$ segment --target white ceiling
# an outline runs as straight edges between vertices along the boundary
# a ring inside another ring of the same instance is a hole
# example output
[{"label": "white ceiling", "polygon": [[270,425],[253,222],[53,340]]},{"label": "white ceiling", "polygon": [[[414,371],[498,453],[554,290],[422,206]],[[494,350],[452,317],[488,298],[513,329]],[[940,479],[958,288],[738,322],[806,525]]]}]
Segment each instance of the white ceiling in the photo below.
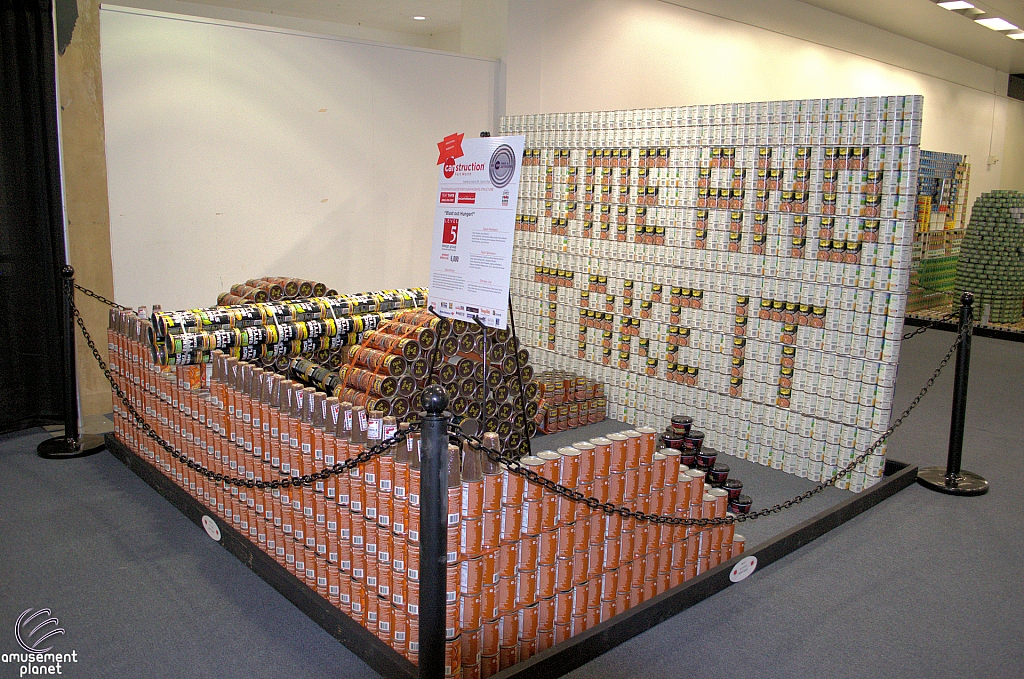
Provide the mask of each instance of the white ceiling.
[{"label": "white ceiling", "polygon": [[[799,0],[804,3],[833,12],[988,66],[1011,73],[1024,73],[1024,41],[1014,41],[959,14],[942,9],[929,0]],[[201,4],[264,12],[422,35],[444,33],[460,27],[462,0],[198,0]],[[1024,28],[1024,0],[971,0],[972,4],[986,11],[989,16],[998,16]],[[426,21],[414,21],[411,16],[427,16]]]},{"label": "white ceiling", "polygon": [[[967,17],[941,8],[929,0],[799,0],[806,3],[914,40],[1005,72],[1024,73],[1024,41],[1014,41],[1001,34],[976,23]],[[1001,17],[1024,29],[1024,0],[968,0],[977,7],[987,12],[986,16]]]}]

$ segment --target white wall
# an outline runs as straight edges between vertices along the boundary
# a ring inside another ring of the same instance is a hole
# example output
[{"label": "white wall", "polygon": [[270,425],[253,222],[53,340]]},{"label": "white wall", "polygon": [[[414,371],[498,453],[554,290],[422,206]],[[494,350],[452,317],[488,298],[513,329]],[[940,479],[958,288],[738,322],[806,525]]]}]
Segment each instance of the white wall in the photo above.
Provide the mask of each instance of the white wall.
[{"label": "white wall", "polygon": [[[1008,101],[1005,96],[1007,74],[793,0],[679,0],[676,4],[647,0],[562,0],[556,3],[509,0],[506,110],[508,114],[633,108],[788,99],[920,94],[925,97],[922,149],[969,154],[971,165],[970,198],[1001,186],[1002,161],[989,168],[986,158],[1024,155],[1020,133],[1006,135]],[[1013,145],[1003,148],[1008,137]]]},{"label": "white wall", "polygon": [[456,130],[472,135],[494,126],[497,63],[491,60],[142,11],[105,7],[101,13],[102,68],[115,299],[126,306],[159,303],[166,309],[211,305],[230,284],[266,274],[319,279],[344,292],[427,284],[433,203],[437,182],[437,140]]}]

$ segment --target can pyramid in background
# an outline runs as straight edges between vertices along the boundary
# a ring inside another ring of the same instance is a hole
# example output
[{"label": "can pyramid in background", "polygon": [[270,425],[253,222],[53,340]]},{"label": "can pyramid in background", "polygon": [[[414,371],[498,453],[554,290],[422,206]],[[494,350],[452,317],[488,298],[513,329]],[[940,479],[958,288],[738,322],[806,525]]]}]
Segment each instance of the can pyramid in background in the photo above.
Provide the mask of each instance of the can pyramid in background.
[{"label": "can pyramid in background", "polygon": [[984,323],[1017,323],[1021,321],[1024,304],[1024,194],[1016,191],[996,190],[982,195],[975,201],[967,231],[962,244],[956,274],[956,291],[971,291],[975,297],[975,317]]}]

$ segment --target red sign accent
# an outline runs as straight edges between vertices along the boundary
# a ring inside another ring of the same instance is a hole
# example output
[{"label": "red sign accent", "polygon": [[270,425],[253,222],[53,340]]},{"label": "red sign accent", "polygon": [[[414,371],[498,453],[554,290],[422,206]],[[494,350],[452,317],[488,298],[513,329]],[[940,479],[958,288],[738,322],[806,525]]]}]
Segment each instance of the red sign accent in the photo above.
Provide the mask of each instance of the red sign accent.
[{"label": "red sign accent", "polygon": [[439,156],[436,164],[446,164],[464,155],[461,147],[461,143],[464,137],[464,133],[454,133],[444,138],[441,142],[438,142]]},{"label": "red sign accent", "polygon": [[458,230],[458,218],[445,218],[443,224],[442,244],[457,244]]},{"label": "red sign accent", "polygon": [[458,204],[475,204],[475,192],[458,192]]},{"label": "red sign accent", "polygon": [[456,200],[456,193],[444,191],[440,193],[440,203],[447,203],[454,204]]}]

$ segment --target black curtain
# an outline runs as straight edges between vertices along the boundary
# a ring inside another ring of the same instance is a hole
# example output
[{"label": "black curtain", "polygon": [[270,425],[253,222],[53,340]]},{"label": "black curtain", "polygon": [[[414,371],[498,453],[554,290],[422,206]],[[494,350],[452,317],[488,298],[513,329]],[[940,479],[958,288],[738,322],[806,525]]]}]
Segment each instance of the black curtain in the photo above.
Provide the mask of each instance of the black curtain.
[{"label": "black curtain", "polygon": [[0,433],[63,421],[65,402],[63,391],[64,378],[60,286],[60,271],[65,263],[63,216],[58,145],[54,29],[50,0],[0,0]]}]

